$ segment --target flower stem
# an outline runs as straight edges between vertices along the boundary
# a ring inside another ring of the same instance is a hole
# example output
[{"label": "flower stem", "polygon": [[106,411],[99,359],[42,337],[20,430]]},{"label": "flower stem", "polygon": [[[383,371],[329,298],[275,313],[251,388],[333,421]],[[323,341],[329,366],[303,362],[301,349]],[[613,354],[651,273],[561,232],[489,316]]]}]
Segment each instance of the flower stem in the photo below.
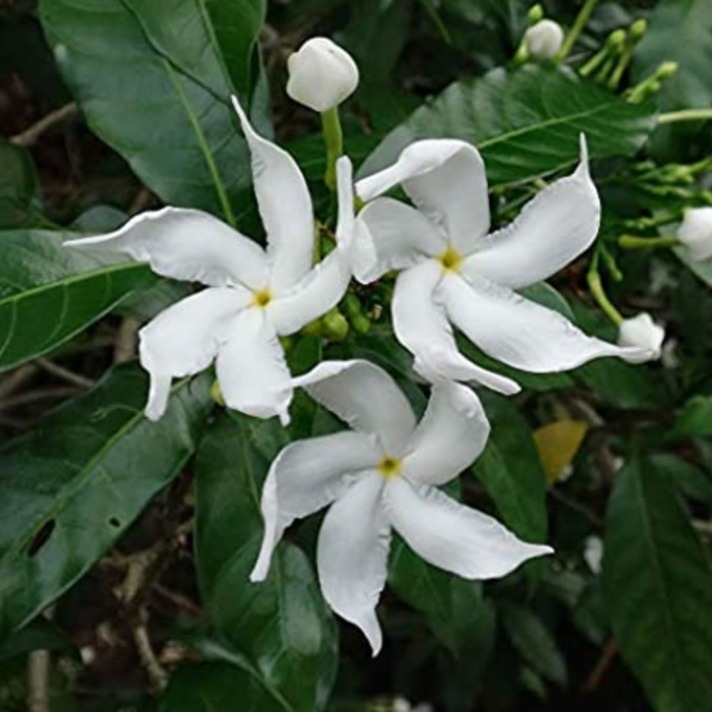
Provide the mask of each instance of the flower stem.
[{"label": "flower stem", "polygon": [[574,22],[556,58],[558,62],[562,62],[567,57],[591,16],[599,0],[586,0]]},{"label": "flower stem", "polygon": [[628,249],[663,248],[670,248],[678,246],[680,243],[676,237],[664,236],[650,238],[646,238],[629,235],[623,235],[618,239],[618,244],[621,248]]},{"label": "flower stem", "polygon": [[343,151],[343,137],[339,115],[338,107],[333,107],[321,113],[322,126],[327,155],[327,166],[325,176],[325,182],[327,186],[331,191],[335,191],[336,187],[336,163]]},{"label": "flower stem", "polygon": [[623,317],[606,295],[603,287],[598,268],[599,262],[599,252],[595,251],[587,275],[587,281],[592,295],[602,310],[611,320],[615,325],[619,326],[623,321]]},{"label": "flower stem", "polygon": [[705,108],[701,109],[690,109],[671,112],[660,114],[658,117],[658,124],[664,124],[688,121],[708,120],[712,119],[712,108]]}]

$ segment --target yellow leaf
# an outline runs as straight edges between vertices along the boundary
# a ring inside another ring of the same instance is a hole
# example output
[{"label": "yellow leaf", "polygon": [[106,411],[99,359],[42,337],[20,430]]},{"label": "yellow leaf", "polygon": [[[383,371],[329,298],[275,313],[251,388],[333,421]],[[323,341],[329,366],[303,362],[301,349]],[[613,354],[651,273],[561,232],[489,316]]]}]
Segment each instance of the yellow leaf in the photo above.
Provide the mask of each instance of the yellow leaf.
[{"label": "yellow leaf", "polygon": [[553,484],[565,475],[567,470],[577,453],[589,428],[588,423],[567,419],[562,419],[541,427],[534,432],[534,437],[541,461],[546,474],[548,483]]}]

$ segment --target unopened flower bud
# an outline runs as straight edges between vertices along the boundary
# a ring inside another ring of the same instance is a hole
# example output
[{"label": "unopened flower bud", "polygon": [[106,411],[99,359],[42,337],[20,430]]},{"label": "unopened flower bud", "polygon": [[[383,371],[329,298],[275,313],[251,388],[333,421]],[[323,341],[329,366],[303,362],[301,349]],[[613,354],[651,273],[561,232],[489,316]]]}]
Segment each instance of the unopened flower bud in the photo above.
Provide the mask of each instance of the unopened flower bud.
[{"label": "unopened flower bud", "polygon": [[345,317],[337,309],[333,309],[323,317],[321,320],[325,337],[333,341],[340,341],[346,338],[349,330],[349,324]]},{"label": "unopened flower bud", "polygon": [[289,96],[294,100],[318,112],[324,112],[337,106],[352,94],[358,85],[359,75],[356,63],[346,51],[327,38],[319,37],[309,40],[288,58],[288,66],[289,78],[286,89]]},{"label": "unopened flower bud", "polygon": [[544,19],[527,29],[524,36],[524,42],[529,56],[537,60],[546,60],[553,59],[559,51],[563,43],[564,35],[563,31],[559,24],[552,20]]},{"label": "unopened flower bud", "polygon": [[625,320],[620,324],[618,342],[620,346],[624,346],[637,347],[649,350],[651,355],[651,360],[659,358],[661,354],[661,350],[665,335],[664,329],[653,321],[652,317],[647,313],[640,313],[635,317]]},{"label": "unopened flower bud", "polygon": [[660,64],[655,74],[656,78],[661,79],[665,79],[669,78],[673,76],[678,72],[679,66],[678,62],[671,61],[667,61]]},{"label": "unopened flower bud", "polygon": [[543,19],[544,15],[544,11],[543,7],[539,4],[534,4],[529,10],[527,16],[529,23],[533,24],[537,23]]},{"label": "unopened flower bud", "polygon": [[705,207],[685,210],[683,221],[677,232],[677,237],[680,242],[689,249],[690,255],[694,261],[702,261],[712,257],[712,207]]},{"label": "unopened flower bud", "polygon": [[644,18],[640,18],[632,23],[630,27],[630,35],[631,39],[635,42],[639,41],[646,34],[647,28],[647,22]]},{"label": "unopened flower bud", "polygon": [[356,333],[363,335],[367,334],[370,330],[371,326],[370,320],[363,314],[357,314],[351,318],[351,325]]},{"label": "unopened flower bud", "polygon": [[621,29],[618,29],[611,32],[607,40],[607,45],[612,49],[617,49],[622,48],[625,43],[626,37],[625,31]]}]

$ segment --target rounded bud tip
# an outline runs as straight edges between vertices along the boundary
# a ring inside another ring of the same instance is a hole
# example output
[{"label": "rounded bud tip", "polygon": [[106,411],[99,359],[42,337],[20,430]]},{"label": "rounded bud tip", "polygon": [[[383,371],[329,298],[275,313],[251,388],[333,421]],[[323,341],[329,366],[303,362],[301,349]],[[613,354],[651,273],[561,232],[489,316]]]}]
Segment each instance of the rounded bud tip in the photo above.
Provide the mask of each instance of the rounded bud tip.
[{"label": "rounded bud tip", "polygon": [[650,314],[643,312],[634,317],[623,320],[619,327],[618,345],[625,347],[637,347],[649,351],[651,360],[660,357],[665,334],[664,328],[654,322]]},{"label": "rounded bud tip", "polygon": [[543,19],[527,29],[524,36],[524,42],[528,55],[536,60],[543,61],[553,59],[557,54],[561,48],[564,38],[564,34],[560,25],[553,20]]},{"label": "rounded bud tip", "polygon": [[685,211],[683,220],[677,232],[677,238],[689,251],[693,261],[703,261],[712,257],[712,207],[702,207],[700,208],[690,208]]},{"label": "rounded bud tip", "polygon": [[336,107],[354,92],[359,82],[358,68],[352,57],[342,48],[329,39],[322,37],[315,37],[306,42],[288,58],[288,71],[289,77],[286,89],[287,93],[293,100],[321,113]]}]

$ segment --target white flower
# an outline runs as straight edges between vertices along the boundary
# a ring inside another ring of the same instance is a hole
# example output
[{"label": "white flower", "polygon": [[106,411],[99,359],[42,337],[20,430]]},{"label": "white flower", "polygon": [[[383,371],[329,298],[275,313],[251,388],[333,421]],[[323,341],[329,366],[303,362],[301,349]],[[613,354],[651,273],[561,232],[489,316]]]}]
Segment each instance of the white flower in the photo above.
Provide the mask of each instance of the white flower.
[{"label": "white flower", "polygon": [[293,443],[282,450],[272,464],[263,489],[262,504],[265,532],[259,557],[250,578],[259,582],[267,576],[271,554],[290,523],[331,504],[322,525],[317,548],[317,567],[323,595],[336,614],[360,627],[368,639],[375,655],[381,647],[381,630],[374,610],[385,583],[391,528],[395,529],[415,552],[431,564],[469,579],[485,579],[504,576],[529,558],[551,553],[550,547],[524,543],[491,517],[457,503],[436,488],[454,478],[481,454],[490,430],[480,402],[469,388],[446,381],[434,386],[426,412],[418,424],[405,396],[386,372],[367,361],[324,362],[294,382],[321,404],[351,426],[352,430]]},{"label": "white flower", "polygon": [[358,66],[346,51],[327,38],[318,37],[309,40],[288,58],[288,67],[289,77],[286,89],[289,96],[294,100],[318,112],[324,112],[340,104],[354,92],[359,82]]},{"label": "white flower", "polygon": [[[393,270],[399,270],[392,305],[394,330],[399,341],[414,354],[416,370],[431,381],[443,378],[459,381],[477,381],[507,395],[519,391],[518,383],[471,363],[458,352],[449,321],[453,323],[486,354],[516,368],[534,373],[555,372],[575,368],[599,356],[618,356],[631,361],[644,361],[651,355],[644,349],[622,348],[585,335],[564,317],[517,294],[514,290],[537,283],[561,269],[593,243],[599,226],[600,206],[597,191],[589,175],[585,143],[582,136],[582,161],[573,175],[554,182],[531,201],[511,225],[488,235],[490,221],[486,176],[481,156],[471,144],[455,140],[424,140],[409,145],[392,166],[357,183],[356,188],[361,200],[370,201],[357,217],[349,255],[355,277],[366,284]],[[393,199],[378,196],[400,183],[418,209]]]},{"label": "white flower", "polygon": [[548,19],[543,19],[527,29],[524,35],[524,42],[529,55],[533,58],[540,61],[548,60],[554,58],[561,48],[564,38],[564,33],[560,25],[555,21]]},{"label": "white flower", "polygon": [[653,360],[660,357],[665,334],[664,328],[655,323],[649,313],[643,312],[632,318],[626,319],[619,325],[618,344],[625,347],[639,347],[649,351]]},{"label": "white flower", "polygon": [[[101,236],[80,239],[66,243],[75,247],[101,246],[125,253],[139,261],[148,262],[155,273],[176,279],[201,282],[209,287],[164,310],[140,331],[140,362],[152,377],[145,415],[154,421],[165,413],[172,378],[193,375],[207,368],[214,359],[221,390],[226,406],[263,419],[277,414],[284,424],[289,423],[288,409],[294,390],[278,336],[292,334],[336,305],[349,285],[350,273],[339,249],[334,251],[318,265],[312,268],[315,227],[308,187],[295,161],[285,151],[255,133],[237,101],[233,100],[251,153],[254,188],[268,240],[267,250],[216,218],[198,210],[167,208],[138,215],[116,232]],[[345,157],[338,164],[340,222],[336,234],[348,234],[353,217],[353,194],[350,182],[351,166]]]},{"label": "white flower", "polygon": [[602,567],[602,563],[604,552],[604,544],[602,538],[592,535],[587,537],[584,543],[584,548],[583,557],[593,574],[600,574]]},{"label": "white flower", "polygon": [[692,258],[696,261],[702,261],[712,257],[712,207],[705,207],[685,210],[683,221],[678,230],[677,237],[680,242],[689,249]]}]

